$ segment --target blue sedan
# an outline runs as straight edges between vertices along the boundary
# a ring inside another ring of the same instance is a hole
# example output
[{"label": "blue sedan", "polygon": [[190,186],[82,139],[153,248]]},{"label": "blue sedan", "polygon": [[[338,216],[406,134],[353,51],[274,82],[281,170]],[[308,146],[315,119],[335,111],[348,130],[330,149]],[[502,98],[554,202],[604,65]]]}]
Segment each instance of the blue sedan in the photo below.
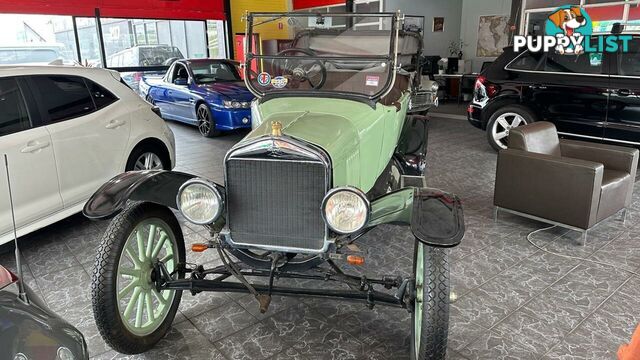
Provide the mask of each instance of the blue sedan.
[{"label": "blue sedan", "polygon": [[227,131],[244,128],[251,128],[251,102],[254,97],[246,87],[242,81],[234,63],[228,60],[199,59],[175,61],[163,77],[143,76],[140,86],[141,93],[147,101],[159,107],[164,118],[197,125],[201,134],[206,137],[213,137],[218,135],[223,131]]}]

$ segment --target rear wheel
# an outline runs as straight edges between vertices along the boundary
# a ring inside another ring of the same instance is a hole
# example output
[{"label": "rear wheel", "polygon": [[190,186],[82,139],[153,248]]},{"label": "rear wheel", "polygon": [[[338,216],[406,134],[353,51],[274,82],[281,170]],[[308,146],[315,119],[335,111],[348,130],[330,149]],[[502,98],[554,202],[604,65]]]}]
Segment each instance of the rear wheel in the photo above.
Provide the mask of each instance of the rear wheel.
[{"label": "rear wheel", "polygon": [[214,137],[220,135],[220,131],[216,130],[216,126],[213,117],[209,108],[206,104],[201,104],[196,108],[197,122],[198,128],[201,135],[205,137]]},{"label": "rear wheel", "polygon": [[449,317],[449,267],[446,249],[428,246],[416,240],[414,255],[414,263],[415,297],[412,316],[411,358],[415,360],[429,360],[445,359],[447,346]]},{"label": "rear wheel", "polygon": [[169,170],[169,162],[158,148],[147,144],[138,147],[133,150],[127,162],[125,171],[161,170]]},{"label": "rear wheel", "polygon": [[510,105],[497,110],[490,118],[487,124],[487,136],[489,144],[497,151],[508,148],[508,138],[510,130],[516,127],[522,126],[536,121],[535,115],[528,109],[524,107],[516,105]]},{"label": "rear wheel", "polygon": [[[170,273],[176,271],[179,263],[185,263],[184,239],[178,221],[168,208],[149,203],[134,203],[113,219],[106,231],[97,254],[92,280],[92,301],[95,320],[103,339],[116,351],[126,354],[138,354],[151,349],[168,331],[177,312],[181,297],[181,291],[169,290],[157,291],[153,279],[155,278],[154,263],[158,261],[162,262]],[[184,278],[184,273],[178,273],[177,278]]]}]

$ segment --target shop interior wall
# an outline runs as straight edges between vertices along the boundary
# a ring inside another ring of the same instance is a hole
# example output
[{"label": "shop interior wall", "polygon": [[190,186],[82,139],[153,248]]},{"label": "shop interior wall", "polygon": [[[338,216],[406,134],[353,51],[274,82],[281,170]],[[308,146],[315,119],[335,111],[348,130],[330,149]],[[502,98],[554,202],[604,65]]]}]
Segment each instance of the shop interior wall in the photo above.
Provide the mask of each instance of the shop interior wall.
[{"label": "shop interior wall", "polygon": [[[452,41],[459,41],[461,37],[461,17],[463,4],[463,0],[384,0],[384,7],[386,12],[394,12],[398,10],[409,15],[420,15],[425,17],[425,33],[424,40],[425,44],[424,55],[433,56],[450,57],[448,47]],[[433,33],[433,23],[434,17],[444,17],[444,31]],[[477,2],[483,2],[486,0],[470,0]]]},{"label": "shop interior wall", "polygon": [[512,3],[512,0],[464,0],[462,8],[460,35],[466,45],[463,49],[464,59],[472,61],[472,70],[475,72],[480,72],[483,62],[495,60],[495,57],[489,58],[477,57],[478,29],[480,16],[495,15],[501,15],[510,16]]}]

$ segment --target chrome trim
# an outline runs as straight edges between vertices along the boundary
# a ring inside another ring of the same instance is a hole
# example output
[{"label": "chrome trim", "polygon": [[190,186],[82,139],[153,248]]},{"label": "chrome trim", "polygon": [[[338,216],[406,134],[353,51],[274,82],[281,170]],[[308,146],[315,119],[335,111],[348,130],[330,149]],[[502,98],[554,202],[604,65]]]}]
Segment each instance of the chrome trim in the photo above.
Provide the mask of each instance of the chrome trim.
[{"label": "chrome trim", "polygon": [[503,67],[505,71],[510,71],[526,73],[541,74],[552,74],[561,75],[576,76],[599,77],[609,77],[612,75],[606,74],[599,74],[577,73],[570,73],[550,71],[530,70],[525,70],[509,68],[509,66],[521,57],[531,52],[527,50],[521,53]]},{"label": "chrome trim", "polygon": [[[260,143],[282,141],[293,145],[302,152],[297,153],[297,155],[302,155],[318,161],[309,160],[308,163],[321,163],[325,168],[325,192],[328,192],[332,186],[332,165],[331,160],[328,154],[318,146],[302,140],[292,138],[286,135],[275,137],[267,135],[248,140],[247,142],[240,142],[230,149],[225,156],[224,161],[224,172],[225,190],[226,192],[228,181],[226,163],[231,159],[240,160],[269,161],[280,161],[301,162],[296,160],[254,159],[242,159],[237,156],[259,153],[260,150],[264,151],[269,148],[261,148],[257,147]],[[323,248],[318,249],[314,249],[274,246],[256,246],[255,244],[239,243],[234,242],[231,236],[231,232],[229,226],[230,220],[228,206],[228,202],[225,202],[226,224],[220,234],[224,234],[230,245],[244,248],[253,249],[311,254],[321,254],[327,252],[330,245],[335,242],[330,237],[329,228],[325,221],[325,231]]]},{"label": "chrome trim", "polygon": [[[190,222],[197,225],[207,225],[212,223],[216,221],[222,214],[223,208],[225,208],[225,203],[223,200],[219,190],[214,182],[201,178],[194,178],[187,181],[180,187],[176,196],[176,202],[178,209],[183,216]],[[218,210],[214,215],[210,221],[202,222],[198,222],[194,221],[184,214],[181,203],[180,198],[183,191],[189,186],[195,184],[202,185],[210,189],[214,194],[219,203]]]},{"label": "chrome trim", "polygon": [[633,145],[640,145],[640,142],[635,142],[623,140],[614,139],[603,137],[597,137],[585,135],[580,135],[572,133],[560,132],[557,133],[561,135],[571,136],[589,139],[597,140],[601,140],[619,143]]},{"label": "chrome trim", "polygon": [[[369,222],[371,214],[371,205],[365,193],[356,187],[348,186],[343,187],[338,187],[330,190],[325,196],[322,202],[321,206],[323,219],[328,227],[334,232],[341,235],[346,235],[356,233],[360,231],[365,228]],[[362,199],[367,208],[367,212],[365,220],[362,227],[352,232],[345,232],[335,229],[329,225],[329,222],[327,221],[325,208],[328,200],[335,194],[341,192],[350,192],[355,194]]]}]

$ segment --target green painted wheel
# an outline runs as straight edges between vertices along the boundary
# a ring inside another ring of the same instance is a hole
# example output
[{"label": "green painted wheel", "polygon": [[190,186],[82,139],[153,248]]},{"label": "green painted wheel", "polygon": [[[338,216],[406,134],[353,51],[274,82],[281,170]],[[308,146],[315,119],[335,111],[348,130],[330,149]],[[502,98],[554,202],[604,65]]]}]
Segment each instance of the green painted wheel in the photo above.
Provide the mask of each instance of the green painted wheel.
[{"label": "green painted wheel", "polygon": [[[178,221],[168,208],[149,203],[133,203],[112,220],[104,235],[97,254],[92,280],[92,303],[97,326],[103,338],[113,349],[125,354],[138,354],[151,349],[168,331],[177,312],[181,297],[181,291],[167,290],[159,291],[155,289],[153,263],[158,260],[162,262],[170,273],[178,269],[178,264],[185,262],[184,240]],[[179,271],[176,276],[181,279],[185,275]]]},{"label": "green painted wheel", "polygon": [[154,261],[158,259],[164,263],[169,272],[173,272],[177,266],[176,258],[177,246],[175,238],[169,226],[158,217],[145,220],[137,225],[127,240],[124,247],[124,256],[121,255],[117,271],[117,291],[118,307],[123,323],[131,333],[141,336],[149,335],[158,328],[166,317],[175,296],[175,291],[157,291],[151,278],[152,274]]},{"label": "green painted wheel", "polygon": [[414,254],[414,265],[415,297],[413,305],[412,319],[411,358],[416,360],[437,359],[445,359],[447,346],[449,315],[449,272],[448,257],[446,249],[432,247],[425,245],[416,239]]}]

